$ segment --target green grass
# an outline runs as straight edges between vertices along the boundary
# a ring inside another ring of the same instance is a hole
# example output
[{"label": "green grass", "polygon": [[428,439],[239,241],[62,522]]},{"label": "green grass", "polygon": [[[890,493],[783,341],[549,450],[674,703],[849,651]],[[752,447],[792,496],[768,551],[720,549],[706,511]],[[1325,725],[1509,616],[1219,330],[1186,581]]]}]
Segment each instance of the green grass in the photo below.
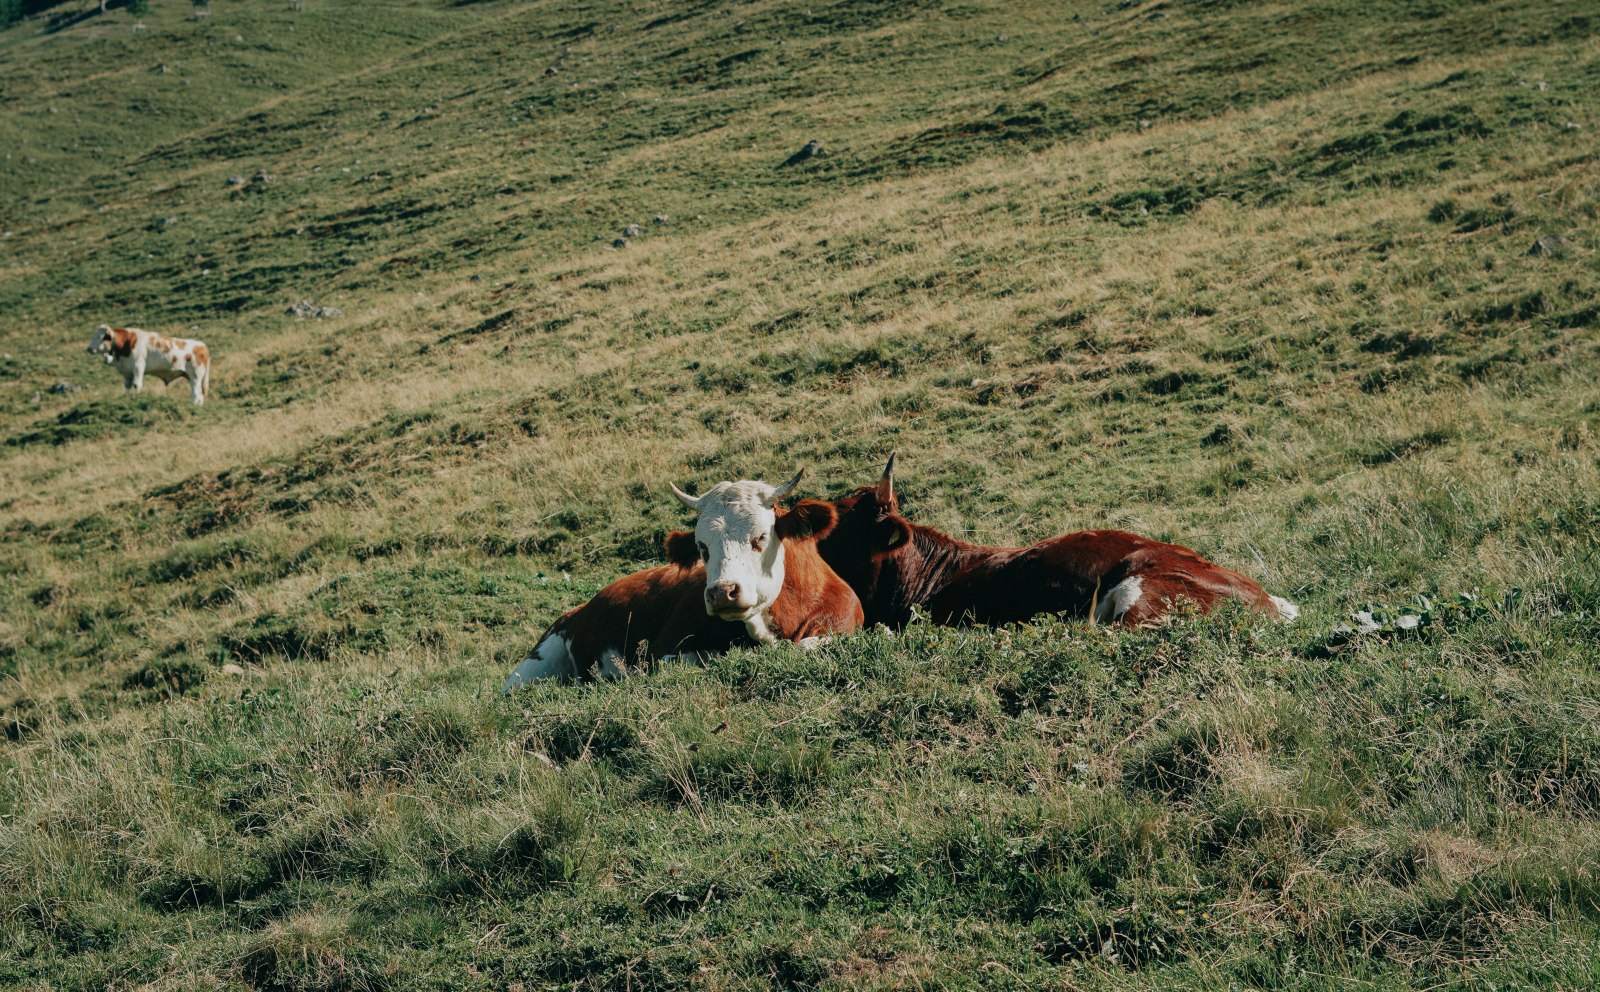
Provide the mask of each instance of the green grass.
[{"label": "green grass", "polygon": [[[1600,487],[1595,18],[1579,4],[885,4],[307,3],[98,13],[51,32],[38,16],[1,31],[0,350],[12,373],[0,403],[0,985],[27,989],[836,988],[1592,988],[1599,931]],[[807,652],[753,650],[608,686],[497,689],[550,619],[619,575],[660,561],[660,536],[684,522],[664,483],[779,476],[804,463],[813,495],[869,483],[897,448],[902,495],[914,518],[982,542],[1027,542],[1069,529],[1119,525],[1188,544],[1306,608],[1293,628],[1229,612],[1138,632],[1052,622],[999,631],[871,631]],[[181,390],[132,396],[82,348],[103,320],[203,338],[218,357],[212,402],[195,411]],[[1420,631],[1338,632],[1352,611],[1474,593],[1467,609],[1426,608]],[[346,316],[302,322],[282,311],[304,297]],[[831,154],[780,168],[811,137]],[[1556,257],[1528,254],[1549,233],[1571,243]]]}]

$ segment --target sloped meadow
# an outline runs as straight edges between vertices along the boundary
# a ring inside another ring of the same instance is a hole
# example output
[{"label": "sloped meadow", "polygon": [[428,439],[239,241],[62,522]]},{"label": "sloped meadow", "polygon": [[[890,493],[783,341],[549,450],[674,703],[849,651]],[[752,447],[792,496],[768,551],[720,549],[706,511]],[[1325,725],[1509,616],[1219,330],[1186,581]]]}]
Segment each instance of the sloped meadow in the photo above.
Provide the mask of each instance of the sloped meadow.
[{"label": "sloped meadow", "polygon": [[[1595,24],[1575,5],[1442,7],[1244,4],[869,6],[423,4],[286,10],[118,13],[40,35],[33,20],[0,34],[10,91],[29,96],[0,126],[36,159],[5,183],[4,346],[17,378],[0,393],[0,983],[25,989],[896,988],[1594,987],[1600,859],[1600,610],[1595,121]],[[1009,544],[1096,525],[1126,527],[1190,545],[1305,607],[1292,627],[1229,610],[1133,632],[1051,620],[999,631],[869,630],[806,653],[780,646],[596,686],[542,686],[504,699],[500,681],[554,616],[622,573],[659,562],[661,534],[684,523],[664,484],[779,475],[805,463],[813,495],[870,483],[892,449],[912,516],[974,540]],[[133,398],[81,352],[89,327],[116,320],[206,338],[220,357],[213,401],[197,411],[157,388]],[[104,102],[67,73],[87,52],[111,73]],[[303,297],[346,314],[304,321],[282,312]],[[829,154],[782,166],[812,136]]]}]

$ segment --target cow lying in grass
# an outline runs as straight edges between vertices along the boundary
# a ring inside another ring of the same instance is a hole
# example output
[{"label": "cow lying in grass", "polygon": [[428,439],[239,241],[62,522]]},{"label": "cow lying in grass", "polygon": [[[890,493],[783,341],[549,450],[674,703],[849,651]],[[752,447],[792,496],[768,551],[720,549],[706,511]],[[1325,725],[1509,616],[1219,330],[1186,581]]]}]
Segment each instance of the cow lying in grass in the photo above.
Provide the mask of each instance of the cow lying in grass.
[{"label": "cow lying in grass", "polygon": [[665,541],[670,564],[630,575],[601,590],[589,602],[562,614],[508,680],[506,691],[544,678],[618,677],[632,667],[675,656],[712,654],[742,643],[770,644],[784,639],[810,648],[823,636],[860,628],[864,614],[855,593],[823,562],[816,545],[835,523],[835,509],[825,501],[803,500],[786,512],[776,505],[798,485],[803,471],[780,488],[753,481],[722,482],[700,497],[672,489],[679,499],[699,514],[694,532],[672,532]]},{"label": "cow lying in grass", "polygon": [[146,374],[156,377],[168,385],[173,379],[184,378],[189,379],[193,403],[202,405],[209,394],[210,370],[210,355],[206,344],[196,340],[173,338],[135,328],[115,328],[102,324],[96,330],[88,349],[88,353],[104,355],[107,364],[115,366],[122,375],[126,389],[141,391]]},{"label": "cow lying in grass", "polygon": [[1288,621],[1298,617],[1298,606],[1265,592],[1250,578],[1216,564],[1189,549],[1117,529],[1069,533],[1022,548],[989,547],[965,543],[901,517],[892,479],[894,460],[892,455],[879,482],[834,502],[839,520],[820,545],[823,558],[855,591],[862,601],[867,622],[901,627],[918,608],[938,624],[1000,624],[1052,613],[1104,623],[1145,624],[1161,619],[1178,601],[1189,601],[1205,612],[1230,599]]}]

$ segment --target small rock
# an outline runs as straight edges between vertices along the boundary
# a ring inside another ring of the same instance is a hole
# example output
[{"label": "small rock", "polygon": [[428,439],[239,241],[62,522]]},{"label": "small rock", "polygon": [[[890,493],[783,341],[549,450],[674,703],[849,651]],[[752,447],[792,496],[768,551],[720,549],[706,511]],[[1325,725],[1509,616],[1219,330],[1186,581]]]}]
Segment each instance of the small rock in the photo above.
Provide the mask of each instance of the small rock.
[{"label": "small rock", "polygon": [[231,186],[243,186],[246,182],[245,176],[231,175],[226,179],[226,185]]},{"label": "small rock", "polygon": [[624,228],[623,233],[624,237],[630,238],[634,238],[642,236],[644,232],[642,227],[637,224],[629,224]]},{"label": "small rock", "polygon": [[1580,129],[1581,125],[1572,121],[1567,121],[1563,127],[1567,130],[1575,130]]},{"label": "small rock", "polygon": [[670,218],[668,215],[658,214],[653,218],[652,223],[659,225],[664,225],[670,222]]},{"label": "small rock", "polygon": [[319,318],[326,318],[342,316],[342,311],[330,306],[317,306],[306,300],[303,300],[286,308],[285,313],[289,315],[304,318],[308,317]]},{"label": "small rock", "polygon": [[158,65],[154,70],[156,74],[164,75],[169,73],[169,69],[167,65],[163,63]]},{"label": "small rock", "polygon": [[828,154],[827,150],[819,140],[812,139],[782,164],[786,167],[792,166],[816,157],[824,156]]},{"label": "small rock", "polygon": [[289,365],[284,370],[284,374],[292,376],[297,376],[303,373],[304,369],[298,365]]},{"label": "small rock", "polygon": [[236,676],[246,674],[246,670],[242,667],[232,662],[222,665],[220,670],[223,674]]},{"label": "small rock", "polygon": [[473,274],[469,279],[470,283],[471,282],[477,283],[482,281],[482,276],[479,274]]},{"label": "small rock", "polygon": [[1535,241],[1528,251],[1529,255],[1540,256],[1559,257],[1565,254],[1571,243],[1561,235],[1552,234],[1542,237]]},{"label": "small rock", "polygon": [[78,391],[81,387],[65,381],[57,381],[47,390],[53,395],[63,395]]},{"label": "small rock", "polygon": [[996,41],[1002,43],[1009,41],[1007,34],[1000,34],[996,36]]},{"label": "small rock", "polygon": [[174,216],[168,216],[162,220],[161,225],[162,228],[169,228],[178,223],[178,218]]},{"label": "small rock", "polygon": [[612,241],[612,247],[616,249],[626,249],[629,245],[628,239],[623,238],[617,238]]},{"label": "small rock", "polygon": [[1540,91],[1548,91],[1548,84],[1542,81],[1536,84],[1536,89]]},{"label": "small rock", "polygon": [[263,171],[258,170],[252,178],[252,182],[263,185],[270,183],[275,180],[275,177],[267,174]]},{"label": "small rock", "polygon": [[241,34],[235,34],[232,38],[233,43],[243,43],[244,39]]}]

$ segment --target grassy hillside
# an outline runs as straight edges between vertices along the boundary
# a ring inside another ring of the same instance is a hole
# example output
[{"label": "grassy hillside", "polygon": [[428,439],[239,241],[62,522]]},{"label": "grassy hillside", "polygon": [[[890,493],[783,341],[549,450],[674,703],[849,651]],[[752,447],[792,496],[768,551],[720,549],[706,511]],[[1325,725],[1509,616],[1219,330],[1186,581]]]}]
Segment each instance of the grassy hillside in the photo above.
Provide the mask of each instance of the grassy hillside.
[{"label": "grassy hillside", "polygon": [[[786,4],[305,2],[304,8],[215,2],[204,17],[177,3],[1,31],[0,350],[11,371],[0,404],[0,985],[29,989],[1039,988],[1592,988],[1600,930],[1600,393],[1600,169],[1600,22],[1579,3]],[[1047,621],[1013,630],[867,632],[810,654],[767,648],[612,685],[497,693],[503,677],[558,611],[660,556],[659,537],[684,519],[665,487],[808,470],[812,495],[868,483],[897,448],[903,498],[916,519],[981,541],[1021,542],[1076,528],[1119,525],[1190,545],[1305,607],[1293,628],[1230,612],[1134,632]],[[217,355],[213,401],[198,411],[156,385],[137,397],[81,350],[102,320],[203,338]],[[1372,605],[1385,629],[1353,638],[1335,625]],[[344,312],[324,321],[284,314],[300,298]],[[784,165],[810,139],[828,154]]]}]

